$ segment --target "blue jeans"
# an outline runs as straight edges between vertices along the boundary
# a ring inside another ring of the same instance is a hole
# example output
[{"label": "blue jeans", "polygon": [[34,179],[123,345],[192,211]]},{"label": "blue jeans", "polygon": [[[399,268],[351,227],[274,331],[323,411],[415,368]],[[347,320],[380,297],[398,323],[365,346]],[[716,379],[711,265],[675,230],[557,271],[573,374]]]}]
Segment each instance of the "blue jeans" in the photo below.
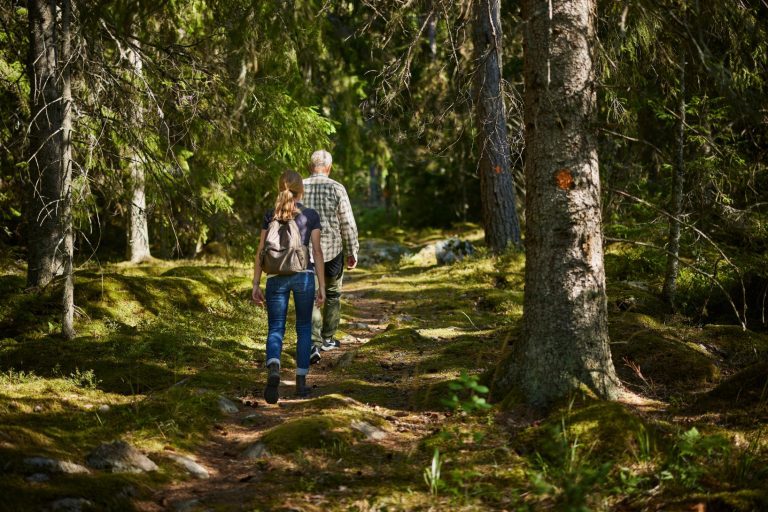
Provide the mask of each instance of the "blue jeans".
[{"label": "blue jeans", "polygon": [[310,361],[312,318],[312,312],[315,296],[315,285],[314,272],[299,272],[291,275],[281,276],[273,276],[267,279],[265,296],[268,318],[267,353],[267,365],[274,363],[280,364],[283,340],[285,332],[289,298],[291,291],[293,292],[296,315],[296,330],[297,338],[296,375],[306,375],[309,369]]}]

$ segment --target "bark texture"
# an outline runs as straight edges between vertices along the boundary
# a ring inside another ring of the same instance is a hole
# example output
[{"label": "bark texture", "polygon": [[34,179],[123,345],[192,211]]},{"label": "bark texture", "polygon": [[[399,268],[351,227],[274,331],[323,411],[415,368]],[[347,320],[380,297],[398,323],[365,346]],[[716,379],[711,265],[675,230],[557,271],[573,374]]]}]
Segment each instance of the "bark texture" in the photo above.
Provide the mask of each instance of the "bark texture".
[{"label": "bark texture", "polygon": [[[128,187],[130,204],[128,209],[127,230],[127,259],[134,263],[145,261],[151,258],[149,239],[145,186],[146,179],[144,159],[140,151],[136,148],[129,148],[128,153],[129,180]],[[131,68],[132,80],[139,88],[143,79],[143,63],[138,48],[138,41],[132,40],[133,45],[126,48],[125,57]],[[132,114],[132,124],[134,130],[139,130],[143,122],[143,108],[140,104],[136,104]]]},{"label": "bark texture", "polygon": [[65,276],[62,300],[62,333],[67,340],[74,337],[73,231],[72,218],[72,153],[71,28],[72,6],[70,0],[47,1],[43,0],[29,0],[28,5],[30,47],[28,71],[31,87],[32,120],[30,125],[29,164],[29,177],[26,209],[28,236],[28,260],[27,283],[29,287],[45,287],[59,274]]},{"label": "bark texture", "polygon": [[671,196],[669,212],[672,216],[669,221],[669,227],[667,249],[667,261],[664,281],[662,291],[662,296],[669,307],[674,311],[679,269],[680,235],[681,231],[680,219],[683,207],[684,165],[685,123],[685,52],[681,52],[680,63],[680,77],[678,107],[678,120],[676,134],[676,160],[674,165]]},{"label": "bark texture", "polygon": [[28,7],[30,46],[28,71],[30,83],[32,118],[29,133],[29,165],[25,211],[28,246],[28,260],[27,283],[28,287],[43,287],[64,270],[64,239],[63,224],[64,212],[61,201],[64,190],[64,168],[63,155],[64,139],[63,126],[64,122],[63,79],[57,54],[61,43],[57,28],[57,2],[42,0],[29,0]]},{"label": "bark texture", "polygon": [[62,42],[59,63],[62,85],[62,134],[61,161],[62,183],[62,229],[64,237],[64,283],[62,321],[62,335],[67,339],[75,338],[74,321],[74,285],[73,266],[74,240],[72,210],[72,107],[71,80],[71,27],[72,7],[71,0],[61,0],[61,36]]},{"label": "bark texture", "polygon": [[594,53],[596,14],[594,0],[524,0],[525,103],[526,259],[523,332],[522,339],[513,345],[512,356],[501,374],[502,388],[514,387],[526,402],[544,408],[581,387],[587,387],[600,397],[613,399],[620,390],[609,348],[602,235],[597,145],[592,124],[596,111]]},{"label": "bark texture", "polygon": [[510,163],[510,154],[505,117],[506,113],[502,89],[502,34],[499,13],[501,0],[476,0],[473,5],[474,13],[473,42],[477,67],[474,77],[474,99],[475,121],[477,128],[476,145],[480,153],[478,168],[480,179],[482,209],[486,243],[492,251],[499,252],[510,246],[520,245],[520,230],[516,207],[516,198]]}]

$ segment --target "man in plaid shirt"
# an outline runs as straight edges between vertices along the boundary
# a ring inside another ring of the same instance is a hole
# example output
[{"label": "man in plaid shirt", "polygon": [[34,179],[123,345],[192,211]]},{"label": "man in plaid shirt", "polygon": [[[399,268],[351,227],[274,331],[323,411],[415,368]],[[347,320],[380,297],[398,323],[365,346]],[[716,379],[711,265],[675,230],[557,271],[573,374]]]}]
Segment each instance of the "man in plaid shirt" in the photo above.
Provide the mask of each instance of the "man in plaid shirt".
[{"label": "man in plaid shirt", "polygon": [[304,190],[303,204],[319,213],[322,225],[321,236],[322,251],[325,263],[325,282],[326,298],[322,314],[316,305],[313,311],[312,337],[314,344],[311,356],[311,362],[315,363],[320,360],[319,348],[325,351],[340,347],[340,342],[334,338],[340,319],[340,299],[344,267],[344,256],[346,252],[346,265],[350,270],[356,266],[359,247],[357,228],[346,189],[343,185],[329,178],[332,162],[331,154],[323,149],[312,153],[310,167],[311,176],[304,180]]}]

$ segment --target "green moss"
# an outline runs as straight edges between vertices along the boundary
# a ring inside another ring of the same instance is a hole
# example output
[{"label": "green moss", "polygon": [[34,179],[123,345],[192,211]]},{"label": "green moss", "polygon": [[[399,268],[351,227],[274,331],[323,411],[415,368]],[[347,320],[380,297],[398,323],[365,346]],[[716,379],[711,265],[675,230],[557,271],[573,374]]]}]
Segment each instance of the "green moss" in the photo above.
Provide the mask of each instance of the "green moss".
[{"label": "green moss", "polygon": [[290,453],[298,450],[320,448],[333,445],[334,443],[351,444],[356,437],[346,421],[342,418],[319,415],[312,415],[307,417],[296,419],[275,427],[264,434],[262,440],[270,450],[276,453]]},{"label": "green moss", "polygon": [[653,396],[665,395],[669,393],[697,389],[711,385],[720,378],[720,370],[714,357],[694,344],[690,344],[673,329],[660,324],[654,319],[646,315],[626,313],[613,318],[610,324],[611,351],[618,372],[622,380]]},{"label": "green moss", "polygon": [[588,401],[586,405],[573,409],[565,408],[553,411],[542,425],[531,429],[522,436],[529,448],[539,453],[550,461],[562,461],[571,455],[571,450],[577,449],[580,456],[601,462],[634,459],[640,450],[641,437],[649,435],[654,439],[653,429],[621,403],[601,401]]},{"label": "green moss", "polygon": [[750,419],[761,416],[768,418],[768,362],[762,362],[753,365],[731,376],[712,390],[700,397],[692,406],[693,410],[701,412],[708,411],[734,410],[734,414],[739,412],[750,415]]}]

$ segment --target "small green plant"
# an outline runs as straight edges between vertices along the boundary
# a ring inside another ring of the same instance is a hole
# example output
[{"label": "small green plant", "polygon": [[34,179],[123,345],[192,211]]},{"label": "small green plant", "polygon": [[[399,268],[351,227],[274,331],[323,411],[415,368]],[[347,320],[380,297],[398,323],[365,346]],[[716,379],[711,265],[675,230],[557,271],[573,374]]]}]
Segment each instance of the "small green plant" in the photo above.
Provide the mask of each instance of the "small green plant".
[{"label": "small green plant", "polygon": [[67,379],[75,385],[85,389],[95,389],[102,382],[97,379],[92,369],[82,371],[77,367],[74,372],[71,373]]},{"label": "small green plant", "polygon": [[659,480],[674,481],[688,489],[698,489],[700,479],[713,464],[721,461],[730,453],[730,445],[727,439],[720,436],[704,436],[693,426],[691,429],[680,434],[676,443],[671,457],[659,475]]},{"label": "small green plant", "polygon": [[653,441],[651,436],[647,429],[643,425],[635,434],[638,445],[638,451],[636,455],[638,462],[646,462],[651,460],[653,448]]},{"label": "small green plant", "polygon": [[436,447],[430,466],[424,469],[424,479],[432,495],[437,495],[441,484],[441,470],[443,462],[440,457],[439,451]]},{"label": "small green plant", "polygon": [[488,387],[478,383],[478,377],[474,375],[468,375],[466,371],[462,371],[460,378],[449,383],[449,389],[454,392],[448,400],[444,399],[443,404],[454,410],[462,410],[469,413],[491,409],[491,405],[487,403],[486,399],[479,395],[486,395],[489,391]]}]

